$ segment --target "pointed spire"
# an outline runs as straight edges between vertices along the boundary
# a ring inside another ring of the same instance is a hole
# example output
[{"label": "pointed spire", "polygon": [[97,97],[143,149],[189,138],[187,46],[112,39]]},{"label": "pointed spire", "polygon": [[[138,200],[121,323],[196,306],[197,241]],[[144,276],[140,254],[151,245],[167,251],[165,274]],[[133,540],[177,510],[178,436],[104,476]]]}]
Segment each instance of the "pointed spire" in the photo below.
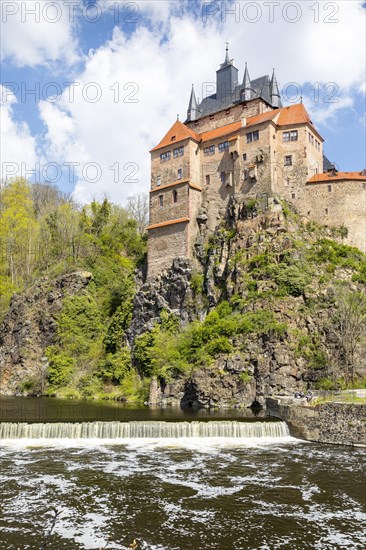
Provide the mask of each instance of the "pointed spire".
[{"label": "pointed spire", "polygon": [[243,81],[243,91],[244,89],[243,98],[244,100],[248,100],[251,99],[251,85],[250,78],[247,66],[247,62],[245,62],[245,69]]},{"label": "pointed spire", "polygon": [[187,115],[187,120],[189,121],[195,121],[198,115],[198,106],[194,89],[194,85],[192,83],[192,89],[188,108]]},{"label": "pointed spire", "polygon": [[272,106],[276,107],[280,107],[282,106],[281,97],[279,91],[278,85],[275,74],[275,70],[273,67],[272,79],[271,77],[270,86],[270,94],[271,102]]}]

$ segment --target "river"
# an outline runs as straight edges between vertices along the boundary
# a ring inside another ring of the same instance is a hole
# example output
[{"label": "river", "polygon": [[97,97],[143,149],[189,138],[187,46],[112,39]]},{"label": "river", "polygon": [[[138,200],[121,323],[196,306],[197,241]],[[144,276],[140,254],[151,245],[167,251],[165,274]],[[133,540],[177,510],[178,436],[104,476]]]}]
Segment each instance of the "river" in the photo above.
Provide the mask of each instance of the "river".
[{"label": "river", "polygon": [[[250,411],[211,413],[200,411],[132,409],[119,404],[80,402],[58,402],[54,400],[1,399],[0,404],[0,428],[10,422],[55,423],[50,432],[30,431],[31,438],[7,437],[1,443],[1,548],[12,549],[88,549],[127,549],[135,538],[139,549],[154,550],[339,549],[364,549],[366,513],[365,449],[323,445],[300,441],[288,436],[285,424],[254,416]],[[75,433],[84,437],[57,437],[75,429],[75,423],[88,431]],[[109,431],[90,431],[103,424],[108,423]],[[131,423],[134,427],[120,431],[119,423]],[[53,523],[54,509],[58,514],[51,535],[46,536]],[[216,437],[225,424],[228,437]]]}]

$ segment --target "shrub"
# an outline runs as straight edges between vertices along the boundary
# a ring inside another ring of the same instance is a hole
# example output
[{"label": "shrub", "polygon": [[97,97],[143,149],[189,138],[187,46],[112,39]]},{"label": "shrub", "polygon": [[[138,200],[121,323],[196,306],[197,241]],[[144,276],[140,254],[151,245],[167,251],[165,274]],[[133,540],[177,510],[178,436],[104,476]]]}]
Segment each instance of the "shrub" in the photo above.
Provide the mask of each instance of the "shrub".
[{"label": "shrub", "polygon": [[280,289],[285,293],[296,297],[301,296],[304,292],[311,279],[307,272],[303,268],[302,266],[294,265],[289,265],[283,263],[271,266],[268,271]]},{"label": "shrub", "polygon": [[49,382],[53,387],[58,388],[65,386],[70,382],[75,371],[76,362],[75,359],[61,352],[55,355],[51,347],[46,350],[46,354],[49,360],[48,379]]}]

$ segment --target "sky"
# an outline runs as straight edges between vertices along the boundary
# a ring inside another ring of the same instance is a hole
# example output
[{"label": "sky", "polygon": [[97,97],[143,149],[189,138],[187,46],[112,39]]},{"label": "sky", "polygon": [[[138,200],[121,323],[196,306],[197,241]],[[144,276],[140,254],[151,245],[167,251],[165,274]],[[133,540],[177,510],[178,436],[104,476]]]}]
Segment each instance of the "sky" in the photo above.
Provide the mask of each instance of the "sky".
[{"label": "sky", "polygon": [[158,143],[178,117],[185,121],[192,83],[199,99],[212,93],[216,71],[225,58],[225,43],[229,41],[229,52],[242,79],[246,61],[252,80],[269,73],[275,68],[284,104],[298,103],[301,97],[314,123],[325,140],[324,153],[342,171],[362,170],[366,167],[365,82],[366,58],[366,3],[354,0],[331,1],[280,1],[111,0],[1,0],[1,40],[0,125],[1,179],[22,175],[33,181],[55,183],[82,204],[108,196],[112,201],[124,204],[130,194],[148,191],[150,184],[150,149]]}]

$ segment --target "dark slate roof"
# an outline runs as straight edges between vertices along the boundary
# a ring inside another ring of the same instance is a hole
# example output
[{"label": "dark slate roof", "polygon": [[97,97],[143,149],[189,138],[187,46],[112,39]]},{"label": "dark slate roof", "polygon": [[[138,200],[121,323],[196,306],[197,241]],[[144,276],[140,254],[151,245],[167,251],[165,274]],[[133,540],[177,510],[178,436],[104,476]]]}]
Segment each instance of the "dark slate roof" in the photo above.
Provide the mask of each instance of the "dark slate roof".
[{"label": "dark slate roof", "polygon": [[334,167],[333,163],[331,163],[327,157],[323,154],[323,172],[326,172],[333,169]]},{"label": "dark slate roof", "polygon": [[[234,106],[243,101],[241,98],[241,92],[243,89],[243,84],[239,84],[235,89],[233,93],[227,95],[221,100],[216,99],[216,94],[204,98],[198,106],[198,118],[200,118],[231,107]],[[251,99],[262,98],[270,105],[272,105],[270,95],[270,79],[268,75],[266,75],[251,81],[252,95]],[[281,101],[279,107],[283,107]]]}]

